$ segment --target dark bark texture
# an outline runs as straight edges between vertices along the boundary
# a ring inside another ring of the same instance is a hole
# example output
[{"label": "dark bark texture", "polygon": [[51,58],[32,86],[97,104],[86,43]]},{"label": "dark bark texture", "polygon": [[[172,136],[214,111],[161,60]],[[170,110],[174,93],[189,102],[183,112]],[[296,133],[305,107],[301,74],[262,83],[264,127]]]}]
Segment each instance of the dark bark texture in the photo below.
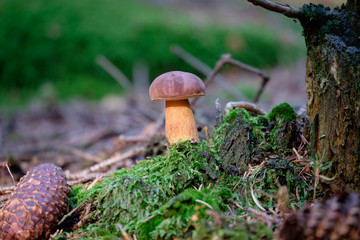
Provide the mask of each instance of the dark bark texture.
[{"label": "dark bark texture", "polygon": [[306,88],[308,101],[307,106],[307,111],[310,118],[310,140],[313,156],[324,157],[325,162],[332,161],[332,166],[325,174],[329,177],[336,176],[335,183],[341,186],[349,186],[360,192],[360,0],[349,0],[347,4],[332,10],[321,5],[310,4],[303,7],[299,18],[304,30],[304,35],[307,47],[307,65]]},{"label": "dark bark texture", "polygon": [[244,119],[238,116],[235,121],[226,128],[225,133],[225,139],[220,149],[219,154],[223,160],[222,165],[226,172],[232,175],[239,175],[239,168],[243,171],[248,170],[248,165],[250,161],[251,146],[252,126]]}]

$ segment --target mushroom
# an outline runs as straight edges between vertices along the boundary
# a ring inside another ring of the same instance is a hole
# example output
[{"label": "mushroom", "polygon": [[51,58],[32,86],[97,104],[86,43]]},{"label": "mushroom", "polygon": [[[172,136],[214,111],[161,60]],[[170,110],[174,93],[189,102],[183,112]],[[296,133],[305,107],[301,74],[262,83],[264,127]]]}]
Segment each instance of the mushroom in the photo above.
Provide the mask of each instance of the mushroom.
[{"label": "mushroom", "polygon": [[182,141],[190,140],[192,142],[199,142],[199,139],[196,125],[193,113],[189,103],[188,98],[193,98],[205,95],[205,86],[201,79],[195,75],[187,72],[177,71],[172,71],[163,74],[157,77],[150,86],[149,93],[151,100],[166,100],[165,109],[165,129],[166,137],[170,145]]}]

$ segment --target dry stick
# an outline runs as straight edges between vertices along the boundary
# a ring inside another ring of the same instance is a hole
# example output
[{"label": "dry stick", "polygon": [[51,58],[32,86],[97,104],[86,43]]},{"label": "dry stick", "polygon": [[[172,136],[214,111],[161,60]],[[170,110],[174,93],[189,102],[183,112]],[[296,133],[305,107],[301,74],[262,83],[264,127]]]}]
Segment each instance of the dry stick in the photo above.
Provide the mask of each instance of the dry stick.
[{"label": "dry stick", "polygon": [[147,103],[149,98],[148,94],[148,90],[150,86],[149,81],[149,69],[148,64],[144,61],[140,60],[135,63],[133,67],[133,75],[134,91],[136,98],[135,100],[140,100],[140,103],[146,101]]},{"label": "dry stick", "polygon": [[212,210],[214,210],[212,206],[205,202],[201,200],[197,199],[195,201],[202,204],[206,206]]},{"label": "dry stick", "polygon": [[157,216],[157,214],[156,214],[154,215],[153,215],[141,221],[141,223],[144,223]]},{"label": "dry stick", "polygon": [[219,60],[217,62],[214,68],[211,73],[210,73],[205,81],[205,85],[208,86],[212,81],[216,79],[216,75],[221,71],[224,66],[224,65],[231,57],[231,55],[229,54],[223,54]]},{"label": "dry stick", "polygon": [[270,79],[269,75],[263,71],[246,64],[236,60],[229,58],[227,62],[229,64],[252,73],[259,75],[263,80],[261,85],[253,101],[255,103],[258,101],[266,85]]},{"label": "dry stick", "polygon": [[271,216],[270,216],[265,212],[260,212],[250,207],[246,210],[254,214],[254,218],[257,220],[263,220],[263,223],[269,228],[271,228],[272,222],[274,222],[274,218]]},{"label": "dry stick", "polygon": [[119,223],[117,223],[116,226],[121,232],[125,240],[131,240],[131,239],[124,229],[122,225]]},{"label": "dry stick", "polygon": [[110,166],[117,162],[122,161],[129,158],[136,156],[145,151],[147,149],[143,146],[138,146],[140,147],[134,147],[123,153],[122,153],[118,156],[113,157],[91,167],[83,172],[89,173],[90,172],[94,172],[98,171],[102,169]]},{"label": "dry stick", "polygon": [[104,168],[106,168],[116,163],[133,157],[138,155],[146,150],[146,147],[142,146],[138,146],[131,148],[125,152],[120,154],[119,156],[116,156],[108,159],[98,164],[92,166],[76,174],[69,174],[71,175],[67,177],[70,179],[74,179],[83,178],[87,176],[87,175],[91,173],[96,172]]},{"label": "dry stick", "polygon": [[237,207],[241,210],[244,210],[244,208],[237,203],[237,202],[232,200],[231,202]]},{"label": "dry stick", "polygon": [[6,192],[10,192],[14,190],[15,188],[15,186],[2,186],[4,187],[0,187],[0,194],[4,192],[5,193]]},{"label": "dry stick", "polygon": [[248,2],[249,2],[257,6],[257,5],[262,7],[266,9],[271,11],[280,13],[288,17],[293,18],[299,18],[302,12],[302,10],[298,8],[293,7],[287,4],[286,5],[266,0],[248,0]]},{"label": "dry stick", "polygon": [[62,224],[65,220],[73,214],[79,209],[83,207],[84,205],[90,203],[88,202],[92,202],[88,199],[85,200],[80,204],[69,212],[68,214],[64,215],[62,219],[59,221],[58,225]]},{"label": "dry stick", "polygon": [[238,107],[239,108],[243,108],[247,110],[255,113],[259,115],[266,115],[267,113],[266,111],[262,109],[258,106],[256,104],[244,101],[239,101],[241,102],[228,102],[225,107],[225,115],[227,115],[230,111],[231,110]]},{"label": "dry stick", "polygon": [[[206,76],[208,76],[212,74],[212,69],[204,63],[177,45],[173,45],[170,50],[174,54],[185,61],[187,63]],[[220,75],[219,75],[215,77],[212,77],[215,82],[220,85],[228,91],[235,97],[244,97],[237,91],[236,91],[232,85],[228,83],[228,80]],[[194,98],[192,101],[192,106],[195,106],[195,104],[198,100],[200,98]],[[205,80],[205,85],[208,86],[208,85]]]},{"label": "dry stick", "polygon": [[152,138],[148,136],[138,135],[132,136],[134,135],[120,135],[117,140],[119,144],[123,143],[134,144],[141,143],[143,144],[149,142],[151,139]]},{"label": "dry stick", "polygon": [[83,160],[98,163],[102,162],[101,158],[91,154],[85,152],[81,150],[76,148],[68,147],[69,148],[64,148],[59,150],[62,151],[66,153],[69,153],[73,155],[83,159]]},{"label": "dry stick", "polygon": [[85,176],[80,173],[81,174],[72,174],[66,178],[68,178],[68,184],[71,186],[82,184],[87,182],[92,181],[97,178],[110,176],[110,173],[92,173],[88,174]]},{"label": "dry stick", "polygon": [[251,195],[253,200],[259,209],[265,212],[267,210],[263,207],[262,206],[256,197],[253,190],[253,188],[251,185]]},{"label": "dry stick", "polygon": [[215,102],[216,112],[216,127],[221,125],[224,116],[222,110],[222,106],[221,102],[219,98],[217,98]]},{"label": "dry stick", "polygon": [[[270,77],[263,71],[246,64],[236,60],[232,59],[230,54],[223,54],[220,59],[216,64],[214,69],[210,75],[208,77],[205,82],[206,86],[210,84],[216,76],[222,69],[225,65],[225,64],[229,64],[238,68],[243,69],[249,72],[253,73],[263,78],[262,83],[253,101],[255,103],[258,101],[266,85],[270,79]],[[194,104],[197,100],[195,98],[192,103]]]},{"label": "dry stick", "polygon": [[12,174],[8,164],[7,162],[6,165],[5,165],[12,179],[14,185],[16,188],[16,182],[14,178],[13,174]]},{"label": "dry stick", "polygon": [[131,92],[133,88],[131,83],[127,77],[109,60],[104,56],[102,55],[100,55],[96,57],[96,63],[99,65],[110,75],[126,90],[130,91]]}]

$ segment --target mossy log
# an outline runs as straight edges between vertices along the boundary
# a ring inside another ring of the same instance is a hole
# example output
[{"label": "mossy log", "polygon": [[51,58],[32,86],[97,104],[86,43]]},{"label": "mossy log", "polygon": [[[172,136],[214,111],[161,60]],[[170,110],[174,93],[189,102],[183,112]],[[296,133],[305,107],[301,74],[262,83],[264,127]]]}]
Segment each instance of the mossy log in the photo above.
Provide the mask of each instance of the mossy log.
[{"label": "mossy log", "polygon": [[332,163],[327,173],[328,176],[336,176],[335,182],[339,187],[348,186],[360,192],[360,0],[348,0],[347,3],[333,9],[327,8],[322,5],[306,4],[301,8],[296,8],[286,4],[281,4],[267,0],[247,0],[250,2],[272,11],[280,13],[288,17],[298,19],[303,27],[305,40],[307,48],[307,73],[305,82],[308,101],[307,106],[307,112],[310,119],[310,148],[313,158],[323,158],[321,162]]},{"label": "mossy log", "polygon": [[296,119],[296,114],[293,108],[287,103],[281,103],[273,108],[269,114],[265,116],[258,116],[254,118],[249,115],[246,111],[240,110],[231,112],[225,121],[227,125],[223,130],[224,138],[219,150],[219,155],[222,160],[222,168],[229,174],[233,176],[241,174],[248,170],[249,164],[260,164],[259,160],[259,156],[264,156],[268,153],[274,150],[284,153],[291,153],[293,147],[298,147],[300,143],[300,135],[303,134],[302,130],[303,120]]},{"label": "mossy log", "polygon": [[307,112],[310,119],[310,142],[313,156],[322,157],[324,162],[332,161],[332,166],[328,171],[327,176],[336,176],[335,182],[341,186],[349,186],[358,191],[360,190],[360,6],[360,1],[353,0],[341,7],[331,10],[321,5],[305,5],[302,9],[302,14],[299,18],[304,29],[304,33],[307,49],[306,81],[307,103]]},{"label": "mossy log", "polygon": [[252,126],[245,119],[241,117],[237,117],[225,130],[225,137],[220,149],[219,154],[223,160],[222,165],[226,172],[232,175],[237,175],[240,169],[244,170],[248,168],[250,158],[251,150]]}]

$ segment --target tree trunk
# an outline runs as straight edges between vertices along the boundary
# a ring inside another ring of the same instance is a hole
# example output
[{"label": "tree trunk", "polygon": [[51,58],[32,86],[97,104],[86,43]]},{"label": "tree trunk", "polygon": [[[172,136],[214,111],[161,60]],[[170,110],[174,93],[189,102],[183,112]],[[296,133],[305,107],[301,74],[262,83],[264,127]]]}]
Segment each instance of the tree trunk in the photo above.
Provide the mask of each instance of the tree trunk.
[{"label": "tree trunk", "polygon": [[360,192],[360,0],[349,0],[345,6],[331,10],[320,5],[311,4],[303,6],[299,19],[304,29],[304,35],[307,47],[306,83],[307,99],[307,112],[310,119],[310,146],[313,156],[317,155],[319,159],[323,156],[323,162],[331,161],[332,165],[325,174],[329,177],[336,176],[335,183],[341,186],[349,186]]}]

